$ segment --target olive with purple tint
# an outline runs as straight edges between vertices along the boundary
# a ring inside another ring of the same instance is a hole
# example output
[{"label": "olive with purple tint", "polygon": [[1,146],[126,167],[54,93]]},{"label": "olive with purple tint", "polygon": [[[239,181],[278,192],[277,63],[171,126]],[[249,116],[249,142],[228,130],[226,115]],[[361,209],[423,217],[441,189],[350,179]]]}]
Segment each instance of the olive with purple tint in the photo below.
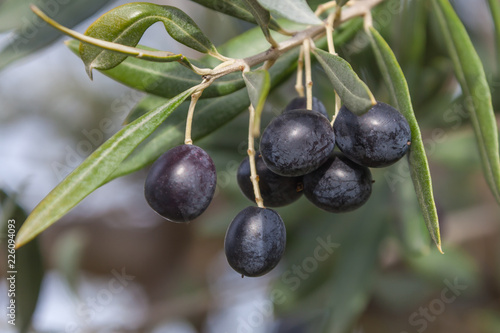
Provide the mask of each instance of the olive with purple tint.
[{"label": "olive with purple tint", "polygon": [[286,231],[283,221],[277,212],[268,208],[262,208],[250,206],[241,211],[230,224],[226,233],[224,246],[227,260],[230,266],[236,271],[244,276],[253,277],[264,275],[275,267],[279,262],[285,250],[286,240]]},{"label": "olive with purple tint", "polygon": [[260,144],[260,152],[267,167],[274,173],[284,176],[301,176],[313,171],[323,164],[333,151],[335,144],[335,139],[333,131],[329,121],[319,113],[308,110],[293,110],[284,113],[273,119],[263,132]]},{"label": "olive with purple tint", "polygon": [[398,110],[387,104],[379,102],[366,113],[360,116],[356,116],[344,106],[340,110],[334,124],[334,129],[337,145],[342,152],[350,159],[359,164],[369,167],[384,167],[393,164],[404,156],[408,150],[411,142],[411,132],[408,122]]},{"label": "olive with purple tint", "polygon": [[350,160],[341,153],[335,153],[319,168],[313,172],[304,176],[304,193],[307,199],[320,208],[327,211],[337,213],[352,211],[360,207],[369,199],[372,189],[372,179],[370,170],[366,167],[357,164]]},{"label": "olive with purple tint", "polygon": [[[287,112],[293,110],[307,109],[307,98],[305,97],[296,97],[286,106],[283,112]],[[312,110],[317,112],[323,115],[327,118],[329,118],[326,108],[322,102],[317,98],[313,96],[312,101]]]},{"label": "olive with purple tint", "polygon": [[174,222],[189,222],[202,214],[209,205],[214,195],[217,177],[214,164],[210,156],[200,147],[192,145],[181,145],[171,149],[158,158],[152,166],[146,179],[145,186],[145,196],[148,203],[157,213],[165,218]]},{"label": "olive with purple tint", "polygon": [[[299,199],[302,195],[303,184],[302,183],[302,177],[285,177],[274,173],[268,169],[259,153],[256,153],[255,161],[257,174],[259,179],[259,186],[261,195],[265,206],[272,207],[279,207],[287,205]],[[237,181],[240,188],[244,195],[251,201],[255,202],[255,197],[253,185],[250,178],[251,177],[249,159],[247,156],[241,163],[238,169],[237,176]]]}]

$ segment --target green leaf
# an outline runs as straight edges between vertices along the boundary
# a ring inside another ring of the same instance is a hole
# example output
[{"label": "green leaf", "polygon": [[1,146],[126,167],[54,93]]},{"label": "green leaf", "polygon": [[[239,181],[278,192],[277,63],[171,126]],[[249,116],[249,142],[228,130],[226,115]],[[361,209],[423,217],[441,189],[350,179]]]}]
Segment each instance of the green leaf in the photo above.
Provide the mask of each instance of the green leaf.
[{"label": "green leaf", "polygon": [[456,76],[461,86],[463,94],[466,100],[465,106],[469,112],[473,127],[475,132],[482,163],[485,178],[496,200],[500,205],[500,163],[498,133],[492,102],[491,94],[483,67],[479,57],[462,23],[447,0],[433,0],[434,11],[438,19],[450,57],[453,63]]},{"label": "green leaf", "polygon": [[261,5],[272,13],[276,15],[281,16],[295,22],[303,24],[314,25],[319,25],[324,23],[317,17],[315,15],[305,0],[258,0]]},{"label": "green leaf", "polygon": [[67,26],[72,27],[78,24],[92,15],[104,6],[108,4],[111,0],[83,0],[65,1],[57,4],[57,11],[47,1],[41,0],[7,0],[0,6],[0,33],[13,29],[12,33],[9,37],[8,42],[0,51],[0,69],[41,49],[49,45],[61,37],[61,34],[39,18],[31,11],[29,5],[33,3],[37,4],[41,7],[53,12],[55,19]]},{"label": "green leaf", "polygon": [[16,243],[18,247],[24,245],[59,219],[88,195],[101,185],[126,157],[166,119],[174,109],[178,107],[195,89],[190,89],[180,94],[161,106],[149,112],[128,125],[114,135],[97,149],[80,165],[48,194],[35,208],[24,223],[17,236]]},{"label": "green leaf", "polygon": [[[17,316],[16,325],[21,333],[25,333],[30,331],[32,318],[35,311],[39,296],[41,286],[45,271],[43,265],[39,242],[36,240],[22,248],[15,251],[15,268],[10,270],[19,272],[16,275],[16,314]],[[15,201],[14,196],[9,196],[2,190],[0,190],[0,205],[3,211],[3,215],[1,233],[1,243],[7,246],[8,242],[6,238],[8,221],[12,219],[15,220],[15,229],[17,233],[27,215],[23,209]],[[12,209],[6,207],[10,205]]]},{"label": "green leaf", "polygon": [[255,137],[259,136],[260,130],[260,121],[263,108],[271,87],[271,83],[270,76],[268,71],[264,69],[260,69],[255,71],[243,73],[243,77],[247,88],[251,103],[255,110],[255,117],[254,122],[255,126],[253,130]]},{"label": "green leaf", "polygon": [[[217,51],[214,46],[198,27],[194,21],[182,11],[174,7],[145,3],[130,3],[118,7],[108,12],[95,21],[86,31],[84,35],[128,46],[136,46],[144,33],[151,25],[157,22],[162,22],[170,36],[177,41],[200,52],[218,55]],[[88,74],[92,78],[92,69],[111,69],[120,64],[127,56],[82,43],[80,47],[80,53]]]},{"label": "green leaf", "polygon": [[[105,75],[115,80],[132,88],[152,94],[167,98],[171,98],[186,90],[200,82],[200,76],[187,68],[175,62],[167,63],[163,63],[144,61],[133,57],[129,57],[115,68],[100,71]],[[228,94],[238,90],[245,86],[240,73],[233,73],[218,79],[209,87],[203,92],[201,98],[209,98]],[[76,41],[71,41],[66,44],[77,55],[80,43]],[[203,64],[194,60],[188,60],[194,64],[203,66]],[[152,48],[140,47],[149,50]]]},{"label": "green leaf", "polygon": [[[251,23],[257,23],[254,17],[245,5],[244,0],[190,0],[211,9],[217,11]],[[278,31],[282,30],[278,22],[272,18],[271,18],[269,23],[269,27],[274,30]]]},{"label": "green leaf", "polygon": [[269,12],[259,4],[257,0],[243,0],[246,6],[249,11],[253,16],[260,27],[266,39],[273,47],[277,46],[277,42],[273,38],[269,30],[269,24],[271,17]]},{"label": "green leaf", "polygon": [[495,28],[496,44],[497,59],[496,63],[497,67],[497,72],[500,73],[500,2],[497,0],[488,0],[488,2],[491,12]]},{"label": "green leaf", "polygon": [[333,87],[340,97],[343,103],[349,110],[357,115],[360,115],[368,111],[376,102],[371,92],[367,86],[358,76],[353,70],[349,63],[340,57],[329,53],[320,49],[315,49],[313,52],[332,83]]},{"label": "green leaf", "polygon": [[410,171],[418,201],[428,229],[436,245],[441,252],[441,241],[438,216],[433,193],[431,176],[419,126],[416,119],[413,109],[407,83],[403,73],[392,50],[382,37],[374,28],[370,28],[369,33],[370,38],[377,60],[395,107],[403,114],[409,123],[412,135],[412,140],[408,155],[408,159],[410,166]]},{"label": "green leaf", "polygon": [[[153,95],[147,95],[138,102],[130,112],[129,112],[122,125],[127,125],[151,110],[156,108],[163,104],[168,102],[169,99]],[[170,123],[176,112],[184,106],[189,104],[189,102],[185,102],[177,108],[169,118]]]}]

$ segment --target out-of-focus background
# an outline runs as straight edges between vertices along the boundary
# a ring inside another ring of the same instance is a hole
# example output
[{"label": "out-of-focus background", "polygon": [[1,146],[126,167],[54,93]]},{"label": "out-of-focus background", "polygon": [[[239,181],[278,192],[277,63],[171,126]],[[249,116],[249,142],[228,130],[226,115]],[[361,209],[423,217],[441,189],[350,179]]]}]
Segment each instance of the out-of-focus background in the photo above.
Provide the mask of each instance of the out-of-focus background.
[{"label": "out-of-focus background", "polygon": [[[26,289],[17,289],[18,298],[33,299],[39,290],[28,286],[42,268],[44,276],[32,322],[32,332],[92,332],[219,333],[318,332],[318,326],[329,319],[334,332],[399,333],[419,332],[500,333],[500,211],[483,177],[472,130],[450,63],[429,12],[412,11],[417,0],[388,1],[399,4],[400,11],[374,18],[395,51],[407,77],[427,149],[440,216],[445,255],[439,254],[428,238],[416,237],[424,226],[416,201],[407,165],[404,160],[388,168],[372,170],[375,183],[369,203],[353,213],[335,215],[320,211],[303,198],[290,206],[277,209],[287,225],[287,250],[281,264],[264,278],[242,278],[225,263],[223,240],[226,228],[234,216],[251,203],[240,192],[236,182],[236,169],[246,153],[248,116],[244,113],[197,144],[209,152],[218,168],[218,189],[214,201],[202,216],[188,225],[165,222],[144,201],[143,186],[147,169],[116,180],[94,192],[66,216],[38,237],[39,256],[31,259],[29,273],[17,273]],[[68,50],[61,37],[45,48],[37,49],[51,40],[50,32],[43,36],[22,12],[16,20],[0,22],[0,109],[0,187],[27,212],[107,138],[118,130],[125,117],[143,95],[95,72],[93,82],[88,79],[81,60]],[[495,53],[493,23],[485,0],[452,2],[465,24],[486,68],[496,112],[500,108],[500,82],[498,57]],[[153,2],[175,6],[187,12],[217,46],[253,26],[187,1],[164,1]],[[361,33],[337,51],[348,60],[380,100],[389,101],[365,36]],[[103,12],[130,1],[90,1],[66,23],[82,33]],[[145,34],[140,44],[197,57],[197,53],[180,46],[168,36],[161,24],[154,24]],[[265,108],[264,125],[295,96],[293,76],[272,93]],[[318,66],[314,66],[314,92],[332,113],[334,105],[329,80]],[[1,248],[0,308],[7,308],[6,252]],[[419,55],[412,24],[422,21],[425,36]],[[2,313],[0,332],[15,332]],[[13,43],[17,41],[8,24],[30,38]],[[0,15],[15,1],[0,1]],[[64,2],[55,0],[51,2],[55,12]]]}]

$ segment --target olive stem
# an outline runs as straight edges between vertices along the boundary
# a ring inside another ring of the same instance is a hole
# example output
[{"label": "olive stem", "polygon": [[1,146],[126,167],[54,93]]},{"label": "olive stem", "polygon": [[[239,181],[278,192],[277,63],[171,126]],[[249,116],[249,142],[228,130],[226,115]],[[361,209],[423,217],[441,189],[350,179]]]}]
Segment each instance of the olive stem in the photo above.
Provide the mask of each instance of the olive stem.
[{"label": "olive stem", "polygon": [[259,184],[259,180],[256,169],[255,157],[254,138],[253,131],[255,115],[255,109],[251,104],[249,107],[249,120],[248,143],[248,148],[247,152],[249,157],[250,172],[251,172],[250,178],[252,183],[255,197],[255,201],[258,207],[265,209],[263,199],[260,192]]},{"label": "olive stem", "polygon": [[195,107],[198,100],[201,95],[201,91],[200,91],[193,93],[191,96],[191,101],[189,106],[188,113],[186,121],[185,138],[184,143],[188,145],[190,145],[193,143],[191,135],[192,128],[192,124],[194,113]]},{"label": "olive stem", "polygon": [[335,50],[333,39],[333,35],[335,18],[336,13],[333,13],[328,16],[326,25],[325,26],[327,38],[328,48],[329,53],[334,55],[338,55],[337,54]]},{"label": "olive stem", "polygon": [[194,92],[191,95],[191,99],[189,107],[186,122],[185,137],[184,144],[190,145],[193,143],[192,138],[192,124],[194,115],[194,111],[197,103],[203,92],[213,81],[213,79],[204,79],[200,84],[192,88]]},{"label": "olive stem", "polygon": [[300,48],[298,60],[297,65],[297,75],[295,89],[300,97],[304,97],[303,73],[304,57],[304,49],[302,45]]},{"label": "olive stem", "polygon": [[309,39],[305,39],[303,44],[304,52],[305,67],[306,85],[307,109],[312,110],[312,89],[313,85],[311,69],[311,52],[310,41]]},{"label": "olive stem", "polygon": [[[333,39],[334,24],[337,17],[340,17],[340,14],[338,14],[340,7],[339,7],[336,12],[329,15],[327,19],[326,30],[328,46],[328,50],[330,54],[337,55],[334,44]],[[340,108],[341,102],[340,97],[337,92],[337,91],[334,92],[335,96],[335,108],[333,116],[332,115],[331,126],[333,127],[336,117],[338,114]]]},{"label": "olive stem", "polygon": [[331,1],[318,5],[318,6],[314,14],[319,17],[321,14],[330,9],[336,6],[338,6],[337,5],[336,1]]}]

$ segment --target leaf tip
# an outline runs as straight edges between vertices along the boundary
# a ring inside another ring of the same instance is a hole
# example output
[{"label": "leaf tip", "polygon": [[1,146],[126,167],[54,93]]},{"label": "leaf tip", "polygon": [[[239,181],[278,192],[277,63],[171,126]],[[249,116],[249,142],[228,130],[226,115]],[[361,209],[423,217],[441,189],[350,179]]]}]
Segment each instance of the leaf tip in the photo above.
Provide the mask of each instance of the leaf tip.
[{"label": "leaf tip", "polygon": [[34,236],[33,235],[29,236],[28,235],[24,230],[22,226],[16,237],[15,244],[15,248],[16,250],[23,246],[34,238]]},{"label": "leaf tip", "polygon": [[437,244],[436,245],[438,249],[441,254],[444,254],[444,252],[443,252],[441,243],[440,242]]},{"label": "leaf tip", "polygon": [[92,69],[93,69],[92,65],[87,66],[85,68],[86,72],[90,79],[91,80],[93,80],[93,76]]}]

